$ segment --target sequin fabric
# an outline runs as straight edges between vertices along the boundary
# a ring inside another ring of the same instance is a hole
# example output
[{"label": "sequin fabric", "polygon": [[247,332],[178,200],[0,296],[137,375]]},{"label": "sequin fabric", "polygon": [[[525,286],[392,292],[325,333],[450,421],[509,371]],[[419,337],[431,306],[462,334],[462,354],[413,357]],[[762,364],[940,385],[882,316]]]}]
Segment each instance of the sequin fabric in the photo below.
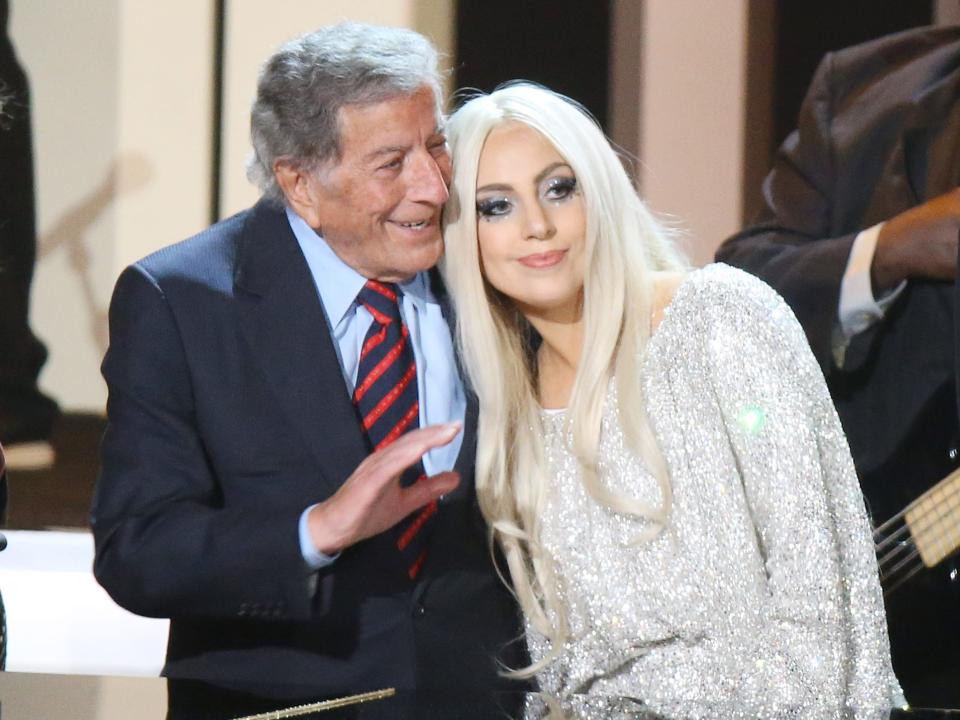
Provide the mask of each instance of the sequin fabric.
[{"label": "sequin fabric", "polygon": [[[569,419],[564,412],[542,412],[545,449],[553,479],[542,523],[542,539],[556,566],[560,596],[569,617],[571,636],[558,657],[537,676],[541,689],[576,717],[620,717],[611,702],[671,717],[881,717],[903,698],[891,667],[883,603],[870,527],[846,441],[820,371],[793,313],[775,292],[755,278],[723,264],[693,271],[680,287],[650,343],[643,371],[649,415],[669,468],[674,504],[667,529],[651,542],[633,543],[646,522],[599,505],[584,490],[577,461],[569,450]],[[616,391],[611,386],[602,423],[600,481],[614,490],[658,506],[662,500],[658,483],[627,447],[619,427]],[[531,656],[538,661],[549,649],[548,641],[528,625]],[[527,717],[547,716],[544,704],[530,702]]]}]

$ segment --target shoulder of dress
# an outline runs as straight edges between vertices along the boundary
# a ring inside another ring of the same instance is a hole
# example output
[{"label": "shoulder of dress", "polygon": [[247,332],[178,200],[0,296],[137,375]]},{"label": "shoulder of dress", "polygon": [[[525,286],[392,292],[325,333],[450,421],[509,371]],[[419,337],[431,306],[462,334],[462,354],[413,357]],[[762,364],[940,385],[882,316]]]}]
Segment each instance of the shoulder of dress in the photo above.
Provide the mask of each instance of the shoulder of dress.
[{"label": "shoulder of dress", "polygon": [[675,295],[672,311],[692,313],[709,317],[715,316],[735,318],[746,313],[768,313],[786,308],[786,304],[776,291],[756,276],[734,267],[721,263],[713,263],[690,273]]},{"label": "shoulder of dress", "polygon": [[771,352],[792,352],[807,344],[806,337],[788,304],[768,285],[749,273],[721,263],[717,263],[692,271],[679,288],[651,342],[657,349],[650,353],[670,355],[680,352],[698,353],[709,355],[717,351],[727,352],[731,347],[747,344],[754,347],[765,347]]}]

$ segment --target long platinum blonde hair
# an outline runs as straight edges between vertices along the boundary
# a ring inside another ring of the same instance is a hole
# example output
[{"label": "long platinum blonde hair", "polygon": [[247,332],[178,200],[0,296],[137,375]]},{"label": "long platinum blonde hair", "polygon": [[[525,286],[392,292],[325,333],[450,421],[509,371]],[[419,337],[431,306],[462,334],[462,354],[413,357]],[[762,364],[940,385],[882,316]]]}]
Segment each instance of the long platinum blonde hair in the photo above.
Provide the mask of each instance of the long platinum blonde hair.
[{"label": "long platinum blonde hair", "polygon": [[[517,600],[536,630],[551,640],[554,650],[538,663],[512,673],[520,677],[535,673],[551,660],[568,636],[567,618],[559,601],[550,558],[540,543],[540,523],[550,480],[545,463],[535,357],[536,333],[510,300],[491,286],[482,275],[477,232],[476,192],[479,158],[489,132],[506,121],[521,122],[545,136],[572,167],[586,206],[586,267],[583,290],[583,349],[569,401],[567,417],[572,419],[572,449],[581,464],[584,488],[597,502],[647,521],[637,541],[653,538],[667,523],[671,502],[670,484],[665,465],[646,415],[641,370],[650,333],[653,271],[686,268],[661,227],[640,200],[617,154],[586,110],[568,98],[530,83],[514,83],[468,101],[449,119],[448,134],[454,165],[450,199],[445,210],[445,255],[440,266],[457,312],[457,341],[468,381],[479,400],[476,488],[480,506],[491,530],[491,541],[501,545]],[[630,447],[660,481],[663,502],[658,508],[609,491],[598,479],[597,458],[603,410],[611,378],[616,383],[620,422]]]}]

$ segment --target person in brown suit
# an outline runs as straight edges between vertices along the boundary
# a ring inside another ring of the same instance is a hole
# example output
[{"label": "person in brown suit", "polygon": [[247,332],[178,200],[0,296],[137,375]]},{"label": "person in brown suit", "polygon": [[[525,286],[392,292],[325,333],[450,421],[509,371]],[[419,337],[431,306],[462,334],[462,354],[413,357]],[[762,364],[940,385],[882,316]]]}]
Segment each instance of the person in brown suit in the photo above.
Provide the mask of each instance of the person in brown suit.
[{"label": "person in brown suit", "polygon": [[[778,290],[793,308],[827,377],[875,523],[882,522],[954,469],[959,463],[953,280],[956,274],[960,195],[960,27],[910,30],[827,55],[821,62],[804,101],[796,130],[785,140],[763,185],[763,209],[754,223],[722,244],[716,259],[752,271]],[[955,568],[948,562],[935,573],[925,573],[888,595],[887,607],[894,666],[912,704],[960,706],[960,589]]]}]

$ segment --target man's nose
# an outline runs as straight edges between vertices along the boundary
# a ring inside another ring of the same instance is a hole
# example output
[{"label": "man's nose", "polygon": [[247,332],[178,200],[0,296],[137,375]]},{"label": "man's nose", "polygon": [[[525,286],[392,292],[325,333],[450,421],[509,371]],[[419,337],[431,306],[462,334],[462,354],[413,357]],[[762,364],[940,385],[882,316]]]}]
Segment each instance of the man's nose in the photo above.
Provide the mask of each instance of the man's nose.
[{"label": "man's nose", "polygon": [[422,202],[439,206],[444,204],[449,197],[449,193],[446,179],[440,164],[430,153],[424,152],[420,157],[415,158],[410,169],[410,176],[408,192],[409,199],[416,202]]}]

